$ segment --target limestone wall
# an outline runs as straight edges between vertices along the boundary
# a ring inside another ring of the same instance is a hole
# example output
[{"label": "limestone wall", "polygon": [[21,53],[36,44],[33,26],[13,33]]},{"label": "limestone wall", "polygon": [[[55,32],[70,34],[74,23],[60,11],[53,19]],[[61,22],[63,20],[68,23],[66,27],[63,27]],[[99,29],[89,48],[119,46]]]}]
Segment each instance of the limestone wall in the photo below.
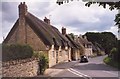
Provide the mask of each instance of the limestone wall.
[{"label": "limestone wall", "polygon": [[2,76],[5,77],[28,77],[37,76],[37,75],[39,68],[38,63],[38,59],[32,59],[34,58],[30,59],[21,60],[17,61],[19,60],[14,61],[4,62],[2,64]]},{"label": "limestone wall", "polygon": [[49,67],[51,67],[55,65],[56,65],[56,50],[54,50],[54,46],[53,44],[51,48],[48,52],[49,56],[48,54],[49,58],[48,56],[49,60]]}]

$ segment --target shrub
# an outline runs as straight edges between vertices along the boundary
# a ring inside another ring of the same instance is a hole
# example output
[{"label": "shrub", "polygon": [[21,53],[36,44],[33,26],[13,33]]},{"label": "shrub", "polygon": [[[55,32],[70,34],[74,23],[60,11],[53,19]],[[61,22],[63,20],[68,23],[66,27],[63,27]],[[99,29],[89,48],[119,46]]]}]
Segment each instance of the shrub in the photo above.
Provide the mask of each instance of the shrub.
[{"label": "shrub", "polygon": [[48,67],[48,56],[47,56],[45,51],[38,51],[34,52],[34,55],[33,56],[37,58],[39,58],[39,64],[38,62],[39,66],[39,73],[37,74],[44,74],[44,72]]},{"label": "shrub", "polygon": [[43,55],[41,55],[39,59],[40,59],[39,62],[40,74],[44,74],[44,72],[48,67],[48,59]]},{"label": "shrub", "polygon": [[29,45],[25,45],[13,44],[9,45],[3,44],[2,47],[2,61],[7,61],[19,59],[31,58],[33,55],[33,50]]},{"label": "shrub", "polygon": [[118,59],[118,52],[117,48],[113,48],[110,52],[110,55],[109,55],[112,59],[117,61]]},{"label": "shrub", "polygon": [[120,70],[120,63],[116,61],[115,61],[111,58],[110,57],[106,57],[104,60],[105,63],[107,64]]}]

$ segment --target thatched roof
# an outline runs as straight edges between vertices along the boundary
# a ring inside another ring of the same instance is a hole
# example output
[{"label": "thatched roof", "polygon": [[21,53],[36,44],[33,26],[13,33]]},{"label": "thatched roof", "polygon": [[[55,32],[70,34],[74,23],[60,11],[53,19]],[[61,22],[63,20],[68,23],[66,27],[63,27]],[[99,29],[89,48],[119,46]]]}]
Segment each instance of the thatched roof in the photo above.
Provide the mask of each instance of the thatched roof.
[{"label": "thatched roof", "polygon": [[[32,14],[28,12],[26,16],[25,15],[25,20],[26,24],[28,24],[33,30],[37,35],[43,42],[45,45],[50,45],[48,46],[55,45],[55,47],[59,46],[63,46],[63,47],[67,46],[75,48],[79,48],[79,44],[78,46],[77,43],[76,43],[67,35],[65,36],[60,33],[58,29],[51,25],[50,25],[36,17]],[[4,41],[4,43],[7,43],[9,40],[11,36],[19,25],[19,19],[18,19],[13,27]]]},{"label": "thatched roof", "polygon": [[86,39],[88,38],[84,38],[81,36],[77,39],[79,39],[79,41],[82,45],[87,44],[87,45],[91,45],[93,44]]},{"label": "thatched roof", "polygon": [[3,43],[7,43],[10,39],[13,34],[17,28],[19,24],[19,19],[17,19],[17,20],[8,34],[6,38],[7,39],[4,39]]}]

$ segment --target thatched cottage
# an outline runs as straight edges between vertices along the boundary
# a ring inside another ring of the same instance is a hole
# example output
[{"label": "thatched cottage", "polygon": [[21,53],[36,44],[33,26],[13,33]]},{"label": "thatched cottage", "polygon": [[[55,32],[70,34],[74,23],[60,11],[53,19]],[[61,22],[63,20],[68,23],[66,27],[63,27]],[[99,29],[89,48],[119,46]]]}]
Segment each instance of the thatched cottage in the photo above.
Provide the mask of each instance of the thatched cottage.
[{"label": "thatched cottage", "polygon": [[81,48],[82,47],[84,52],[81,54],[88,56],[88,57],[93,56],[92,46],[92,42],[88,41],[86,36],[82,37],[84,36],[80,35],[79,36],[75,36],[75,40],[80,46],[81,44]]},{"label": "thatched cottage", "polygon": [[76,59],[78,59],[78,54],[81,53],[77,51],[79,51],[79,45],[78,45],[67,35],[65,30],[63,28],[62,34],[60,33],[58,29],[50,24],[50,20],[45,17],[43,21],[36,17],[27,10],[27,6],[24,1],[22,4],[22,1],[18,7],[19,9],[19,17],[10,31],[3,43],[10,44],[27,44],[31,46],[34,50],[35,51],[43,52],[47,53],[49,61],[49,68],[57,63],[67,61],[71,61],[71,58]]}]

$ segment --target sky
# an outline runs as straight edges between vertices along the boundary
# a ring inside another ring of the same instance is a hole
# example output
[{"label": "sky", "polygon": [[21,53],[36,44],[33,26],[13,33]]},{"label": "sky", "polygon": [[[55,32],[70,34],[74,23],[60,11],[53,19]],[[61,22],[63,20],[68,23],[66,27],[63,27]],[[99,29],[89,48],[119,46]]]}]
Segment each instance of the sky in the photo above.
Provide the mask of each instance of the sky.
[{"label": "sky", "polygon": [[2,27],[0,29],[0,44],[3,40],[3,38],[5,38],[8,34],[10,30],[13,26],[17,19],[19,18],[18,13],[18,6],[20,3],[21,2],[25,1],[28,8],[28,12],[32,13],[34,15],[40,19],[43,20],[45,16],[46,17],[49,18],[51,22],[51,26],[52,25],[59,29],[60,33],[62,27],[65,27],[67,31],[67,33],[73,33],[76,35],[82,34],[82,35],[86,33],[87,32],[111,32],[118,36],[118,31],[117,26],[113,26],[116,24],[114,23],[115,15],[119,12],[116,10],[110,11],[107,7],[105,10],[102,6],[98,7],[98,5],[91,5],[91,7],[86,7],[85,4],[86,2],[79,1],[75,1],[68,3],[67,3],[60,5],[56,4],[56,2],[57,0],[22,0],[3,0],[0,4],[3,4],[1,5],[0,14],[0,25],[2,25]]}]

